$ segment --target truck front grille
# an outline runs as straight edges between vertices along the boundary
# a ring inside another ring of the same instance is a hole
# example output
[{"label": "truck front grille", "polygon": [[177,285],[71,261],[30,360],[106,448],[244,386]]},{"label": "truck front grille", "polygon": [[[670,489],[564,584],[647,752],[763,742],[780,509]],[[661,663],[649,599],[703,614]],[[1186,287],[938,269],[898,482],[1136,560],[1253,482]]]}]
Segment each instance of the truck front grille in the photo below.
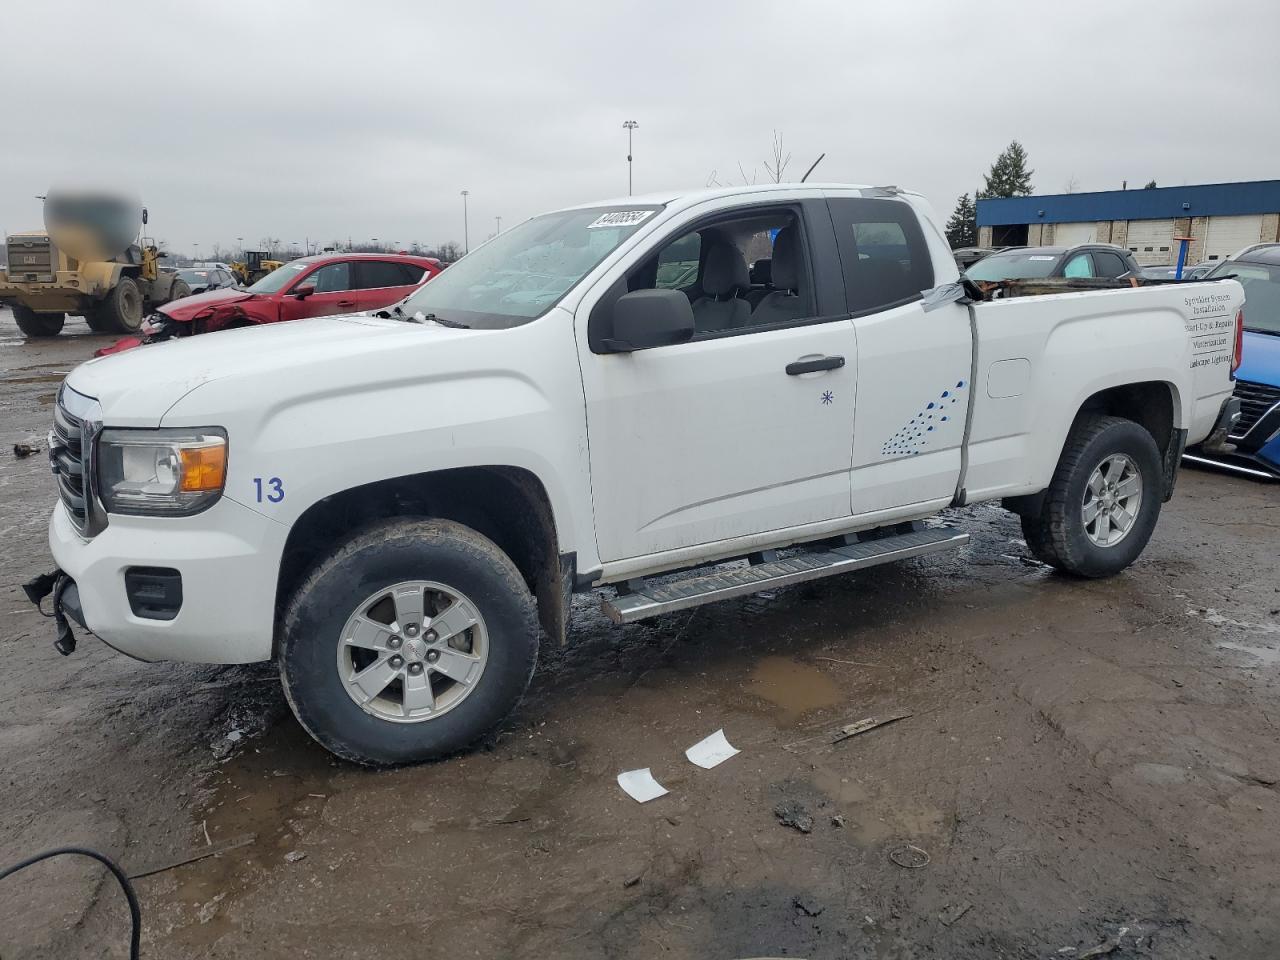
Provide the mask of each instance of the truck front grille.
[{"label": "truck front grille", "polygon": [[54,427],[49,439],[49,456],[61,499],[77,528],[83,533],[87,526],[87,507],[83,449],[83,422],[66,411],[60,401],[54,412]]},{"label": "truck front grille", "polygon": [[1242,380],[1238,380],[1233,395],[1241,401],[1241,415],[1232,433],[1233,438],[1242,437],[1249,432],[1266,413],[1280,403],[1280,387]]},{"label": "truck front grille", "polygon": [[11,236],[7,238],[6,253],[8,274],[11,280],[42,281],[52,281],[56,271],[54,261],[54,249],[48,237],[32,236]]},{"label": "truck front grille", "polygon": [[59,391],[54,413],[53,427],[48,436],[50,465],[56,481],[60,499],[75,527],[84,537],[93,537],[106,526],[106,516],[96,497],[94,485],[94,454],[97,435],[101,429],[101,409],[96,400],[77,393],[64,383]]}]

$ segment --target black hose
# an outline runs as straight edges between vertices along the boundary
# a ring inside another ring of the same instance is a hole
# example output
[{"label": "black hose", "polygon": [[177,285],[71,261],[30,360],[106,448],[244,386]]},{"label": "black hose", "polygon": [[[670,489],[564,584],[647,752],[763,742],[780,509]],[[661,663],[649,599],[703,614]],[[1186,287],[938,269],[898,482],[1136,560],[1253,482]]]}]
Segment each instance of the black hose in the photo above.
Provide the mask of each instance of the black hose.
[{"label": "black hose", "polygon": [[79,855],[89,857],[102,863],[113,875],[123,891],[129,906],[132,928],[130,938],[130,960],[138,960],[140,951],[141,915],[139,903],[136,893],[129,879],[122,869],[112,859],[101,853],[88,848],[74,847],[61,847],[39,853],[0,871],[0,881],[39,862],[61,855]]}]

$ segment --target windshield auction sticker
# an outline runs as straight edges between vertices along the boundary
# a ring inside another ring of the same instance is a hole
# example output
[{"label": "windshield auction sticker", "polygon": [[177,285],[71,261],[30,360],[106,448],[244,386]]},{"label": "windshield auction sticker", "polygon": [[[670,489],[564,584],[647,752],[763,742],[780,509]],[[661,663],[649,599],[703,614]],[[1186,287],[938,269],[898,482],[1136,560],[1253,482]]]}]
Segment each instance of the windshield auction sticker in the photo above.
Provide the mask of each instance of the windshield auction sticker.
[{"label": "windshield auction sticker", "polygon": [[654,210],[628,210],[624,211],[615,211],[603,214],[593,222],[587,225],[587,229],[630,227],[635,226],[653,214]]}]

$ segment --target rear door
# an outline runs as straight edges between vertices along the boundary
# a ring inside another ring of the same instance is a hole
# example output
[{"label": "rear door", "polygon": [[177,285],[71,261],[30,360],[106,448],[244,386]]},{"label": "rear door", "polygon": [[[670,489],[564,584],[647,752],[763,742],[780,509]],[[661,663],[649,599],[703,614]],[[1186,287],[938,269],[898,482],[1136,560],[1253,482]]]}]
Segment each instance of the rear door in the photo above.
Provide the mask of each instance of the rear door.
[{"label": "rear door", "polygon": [[854,516],[952,498],[959,477],[969,391],[972,340],[967,308],[951,302],[926,312],[921,305],[922,292],[935,286],[932,256],[914,209],[906,202],[886,199],[832,197],[829,204],[843,264],[847,298],[858,345],[858,397],[854,422],[851,505]]},{"label": "rear door", "polygon": [[356,272],[357,296],[360,310],[364,311],[381,309],[393,305],[408,296],[421,281],[425,269],[417,265],[400,261],[360,260],[353,263]]},{"label": "rear door", "polygon": [[[355,312],[358,308],[357,293],[353,288],[354,279],[352,265],[350,261],[339,261],[318,267],[295,282],[281,299],[280,320],[291,320]],[[301,298],[292,292],[308,286],[314,286],[314,293]]]}]

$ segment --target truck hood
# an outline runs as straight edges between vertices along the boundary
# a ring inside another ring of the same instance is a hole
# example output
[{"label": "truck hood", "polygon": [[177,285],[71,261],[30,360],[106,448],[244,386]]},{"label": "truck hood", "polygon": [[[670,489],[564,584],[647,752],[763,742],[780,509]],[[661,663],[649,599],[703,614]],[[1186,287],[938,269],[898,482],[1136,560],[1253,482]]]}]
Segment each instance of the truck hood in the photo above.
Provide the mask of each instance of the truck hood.
[{"label": "truck hood", "polygon": [[100,401],[105,425],[158,427],[166,412],[186,394],[208,382],[230,378],[271,377],[284,366],[294,370],[340,358],[352,364],[367,362],[376,370],[377,358],[428,342],[435,344],[485,335],[488,331],[448,328],[432,323],[419,324],[379,318],[366,314],[350,314],[339,317],[314,318],[176,339],[87,361],[73,370],[65,380],[69,388]]},{"label": "truck hood", "polygon": [[194,316],[206,308],[217,305],[225,305],[253,300],[264,299],[260,295],[241,290],[224,288],[190,296],[166,304],[157,311],[179,322],[190,322]]},{"label": "truck hood", "polygon": [[1237,375],[1238,379],[1280,387],[1280,335],[1263,333],[1245,330],[1243,340],[1243,360]]}]

